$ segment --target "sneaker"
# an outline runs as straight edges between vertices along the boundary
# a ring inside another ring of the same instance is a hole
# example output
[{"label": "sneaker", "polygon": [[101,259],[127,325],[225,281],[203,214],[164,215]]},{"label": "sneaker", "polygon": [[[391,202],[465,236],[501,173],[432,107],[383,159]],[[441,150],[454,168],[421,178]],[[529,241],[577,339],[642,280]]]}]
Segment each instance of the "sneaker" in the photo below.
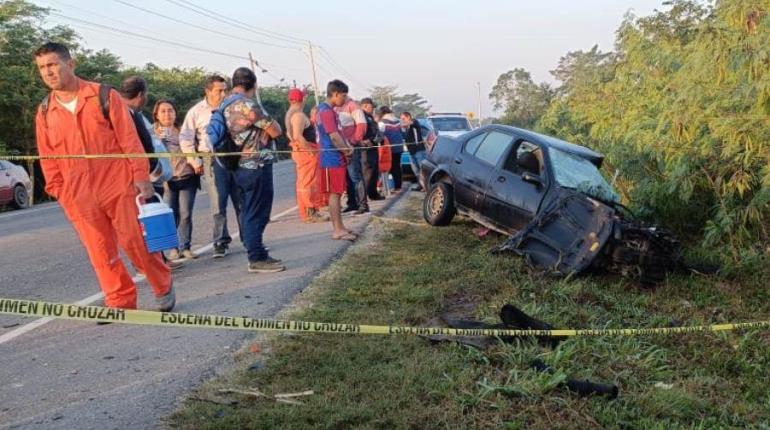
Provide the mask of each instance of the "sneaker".
[{"label": "sneaker", "polygon": [[355,212],[356,215],[359,215],[370,212],[369,211],[369,207],[367,206],[360,206]]},{"label": "sneaker", "polygon": [[186,249],[181,252],[182,257],[189,260],[196,259],[199,257],[189,249]]},{"label": "sneaker", "polygon": [[387,198],[385,197],[380,194],[377,195],[372,197],[369,197],[369,200],[375,201],[379,201],[384,200]]},{"label": "sneaker", "polygon": [[274,259],[268,256],[266,259],[248,263],[248,273],[272,273],[284,271],[285,267],[280,260]]},{"label": "sneaker", "polygon": [[349,206],[342,210],[342,213],[347,213],[357,211],[358,209],[357,207]]},{"label": "sneaker", "polygon": [[169,293],[161,297],[156,297],[156,301],[158,305],[158,311],[163,312],[170,312],[174,308],[175,304],[175,291],[172,283]]},{"label": "sneaker", "polygon": [[173,260],[168,260],[166,263],[169,268],[172,272],[182,268],[185,265],[183,261]]},{"label": "sneaker", "polygon": [[228,247],[225,245],[215,245],[214,247],[213,258],[224,258],[228,253]]},{"label": "sneaker", "polygon": [[181,256],[178,250],[177,249],[173,249],[169,251],[168,250],[167,256],[166,256],[168,260],[177,260],[181,258]]}]

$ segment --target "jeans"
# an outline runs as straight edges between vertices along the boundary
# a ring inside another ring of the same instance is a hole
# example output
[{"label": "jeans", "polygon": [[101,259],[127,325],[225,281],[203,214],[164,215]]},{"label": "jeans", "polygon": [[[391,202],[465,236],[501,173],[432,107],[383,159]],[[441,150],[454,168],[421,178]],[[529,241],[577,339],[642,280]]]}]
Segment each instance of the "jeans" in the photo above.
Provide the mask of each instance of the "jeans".
[{"label": "jeans", "polygon": [[369,199],[376,198],[380,195],[377,191],[377,183],[379,176],[379,158],[377,148],[368,148],[370,149],[365,149],[362,155],[362,161],[363,175],[366,192]]},{"label": "jeans", "polygon": [[348,160],[347,173],[348,171],[347,191],[348,195],[347,206],[356,208],[368,206],[363,174],[362,157],[363,149],[355,148],[352,157]]},{"label": "jeans", "polygon": [[235,184],[235,176],[233,171],[228,170],[215,161],[214,158],[205,158],[204,174],[208,184],[210,200],[210,207],[214,222],[213,235],[213,241],[216,246],[224,245],[228,245],[232,240],[229,234],[227,224],[227,202],[229,197],[235,210],[236,215],[236,219],[240,225],[240,200],[238,196],[238,189]]},{"label": "jeans", "polygon": [[422,150],[410,155],[410,162],[413,172],[418,183],[421,182],[420,168],[422,161],[426,160],[427,154],[425,150]]},{"label": "jeans", "polygon": [[267,259],[269,255],[263,244],[263,233],[269,221],[274,196],[273,181],[273,165],[269,163],[258,169],[251,169],[239,168],[235,173],[235,179],[239,193],[241,210],[240,214],[241,238],[246,248],[249,262],[254,262]]},{"label": "jeans", "polygon": [[179,239],[179,251],[190,249],[191,245],[192,226],[192,217],[195,199],[199,182],[196,177],[188,180],[182,183],[167,182],[164,186],[164,200],[170,207],[173,211]]}]

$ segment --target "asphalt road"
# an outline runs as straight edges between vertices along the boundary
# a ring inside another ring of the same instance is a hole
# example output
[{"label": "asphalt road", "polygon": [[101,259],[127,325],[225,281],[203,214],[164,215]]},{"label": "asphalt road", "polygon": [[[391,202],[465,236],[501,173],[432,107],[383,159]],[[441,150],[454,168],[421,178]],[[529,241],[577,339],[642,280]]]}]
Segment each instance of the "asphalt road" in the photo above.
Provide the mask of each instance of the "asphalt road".
[{"label": "asphalt road", "polygon": [[[68,429],[153,428],[173,410],[181,396],[205,379],[232,362],[232,354],[254,335],[247,332],[135,326],[117,324],[98,326],[92,322],[51,321],[0,315],[0,428],[25,428]],[[194,213],[193,248],[207,251],[174,274],[177,299],[177,312],[272,318],[321,270],[346,248],[347,243],[330,240],[330,224],[301,224],[294,209],[294,165],[289,161],[276,164],[274,172],[276,195],[272,213],[275,220],[267,226],[265,241],[273,256],[284,260],[288,271],[274,274],[248,274],[245,250],[237,239],[226,259],[211,259],[211,220],[207,194],[199,194]],[[69,303],[100,303],[98,286],[84,250],[58,204],[39,205],[31,209],[0,214],[0,297],[30,299]],[[154,302],[149,285],[139,280],[139,308],[152,309]],[[349,227],[362,228],[369,216],[345,217]],[[231,209],[228,226],[237,227]]]}]

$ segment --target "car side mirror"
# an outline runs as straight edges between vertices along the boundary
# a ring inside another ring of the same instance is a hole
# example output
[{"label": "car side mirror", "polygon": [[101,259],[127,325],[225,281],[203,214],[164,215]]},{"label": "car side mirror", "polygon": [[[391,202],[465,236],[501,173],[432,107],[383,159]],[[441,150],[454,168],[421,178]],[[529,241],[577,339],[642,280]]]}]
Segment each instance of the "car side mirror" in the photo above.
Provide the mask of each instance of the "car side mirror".
[{"label": "car side mirror", "polygon": [[529,172],[524,172],[521,177],[524,182],[530,183],[538,187],[542,187],[543,186],[543,182],[541,178],[540,177]]}]

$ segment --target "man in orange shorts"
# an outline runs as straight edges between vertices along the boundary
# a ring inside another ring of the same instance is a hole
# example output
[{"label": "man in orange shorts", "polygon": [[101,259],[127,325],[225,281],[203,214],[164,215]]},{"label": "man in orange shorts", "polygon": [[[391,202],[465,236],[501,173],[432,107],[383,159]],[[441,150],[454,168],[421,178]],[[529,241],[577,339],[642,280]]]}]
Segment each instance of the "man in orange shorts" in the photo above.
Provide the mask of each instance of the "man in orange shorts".
[{"label": "man in orange shorts", "polygon": [[326,101],[319,105],[317,111],[316,125],[318,132],[318,139],[321,149],[320,158],[321,174],[319,179],[321,192],[329,195],[329,209],[333,228],[332,239],[354,241],[357,237],[353,232],[345,228],[342,220],[341,201],[341,195],[347,190],[346,173],[347,158],[353,154],[353,149],[343,137],[340,128],[339,120],[333,108],[341,106],[347,101],[348,86],[343,82],[336,79],[328,83]]},{"label": "man in orange shorts", "polygon": [[[86,249],[103,293],[107,307],[133,309],[137,307],[136,287],[118,254],[119,245],[137,269],[144,273],[155,294],[159,310],[168,312],[174,307],[175,299],[170,270],[163,262],[160,253],[149,254],[137,219],[138,211],[134,201],[137,194],[146,199],[154,196],[154,190],[149,178],[149,164],[146,158],[126,158],[122,159],[53,159],[41,160],[41,165],[46,181],[46,192],[58,200],[68,218],[72,223]],[[37,146],[40,155],[144,153],[132,119],[127,108],[116,91],[78,78],[74,72],[75,65],[66,46],[56,43],[46,43],[34,52],[34,56],[40,75],[51,91],[38,110],[36,121]]]}]

